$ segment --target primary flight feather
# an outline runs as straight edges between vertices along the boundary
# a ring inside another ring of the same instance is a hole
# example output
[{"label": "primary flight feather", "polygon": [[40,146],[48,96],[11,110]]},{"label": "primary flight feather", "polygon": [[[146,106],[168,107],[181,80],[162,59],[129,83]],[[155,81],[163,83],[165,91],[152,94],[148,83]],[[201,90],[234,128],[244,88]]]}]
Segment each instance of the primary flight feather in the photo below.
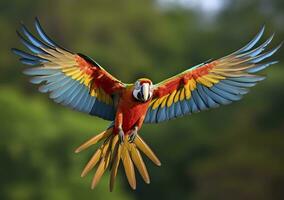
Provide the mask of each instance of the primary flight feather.
[{"label": "primary flight feather", "polygon": [[22,23],[21,33],[17,32],[20,40],[29,51],[29,53],[15,48],[11,50],[19,56],[22,63],[27,65],[36,66],[24,70],[25,74],[32,76],[31,82],[40,85],[39,92],[49,93],[49,97],[56,102],[82,112],[111,121],[110,125],[106,130],[90,139],[76,149],[77,153],[97,143],[102,142],[101,146],[96,150],[80,176],[85,177],[97,164],[97,168],[92,183],[92,188],[96,187],[106,169],[110,168],[110,188],[112,192],[120,161],[124,167],[127,179],[132,188],[136,189],[135,166],[146,183],[151,183],[147,169],[140,153],[141,152],[157,165],[161,165],[160,161],[151,149],[137,133],[144,123],[157,123],[227,104],[239,100],[249,91],[248,89],[264,79],[266,77],[255,74],[278,61],[263,61],[271,56],[280,48],[281,44],[266,52],[266,48],[273,39],[273,35],[258,47],[254,47],[263,35],[264,26],[260,31],[249,43],[242,48],[227,56],[213,61],[200,64],[157,84],[153,84],[151,80],[146,78],[138,79],[134,84],[125,84],[110,74],[95,61],[83,54],[71,52],[61,47],[48,37],[42,28],[37,18],[34,27],[39,37],[35,37]]}]

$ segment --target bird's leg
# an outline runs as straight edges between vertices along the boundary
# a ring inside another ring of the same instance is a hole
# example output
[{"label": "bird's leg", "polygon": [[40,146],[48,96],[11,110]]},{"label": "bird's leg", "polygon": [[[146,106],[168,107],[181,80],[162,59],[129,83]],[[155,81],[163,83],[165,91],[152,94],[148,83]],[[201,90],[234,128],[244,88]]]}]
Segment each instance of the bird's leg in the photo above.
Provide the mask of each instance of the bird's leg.
[{"label": "bird's leg", "polygon": [[142,126],[144,121],[145,115],[144,115],[142,116],[141,116],[135,125],[132,131],[129,136],[129,140],[127,140],[131,143],[134,142],[134,141],[138,134],[138,129],[139,131]]},{"label": "bird's leg", "polygon": [[123,121],[123,116],[122,112],[118,109],[115,120],[115,127],[117,127],[119,138],[119,140],[121,144],[124,142],[124,132],[122,127]]},{"label": "bird's leg", "polygon": [[129,136],[128,142],[129,140],[130,143],[134,142],[135,139],[137,135],[138,131],[138,126],[135,126]]},{"label": "bird's leg", "polygon": [[124,135],[124,132],[121,126],[119,126],[118,129],[119,140],[121,144],[124,142],[124,137],[125,139]]}]

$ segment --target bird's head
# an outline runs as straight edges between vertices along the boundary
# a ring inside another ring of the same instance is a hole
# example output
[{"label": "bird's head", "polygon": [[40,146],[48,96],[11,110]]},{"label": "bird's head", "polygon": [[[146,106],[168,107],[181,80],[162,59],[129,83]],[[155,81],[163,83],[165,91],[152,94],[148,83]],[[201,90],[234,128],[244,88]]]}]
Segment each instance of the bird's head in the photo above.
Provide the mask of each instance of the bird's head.
[{"label": "bird's head", "polygon": [[142,78],[143,79],[138,79],[135,83],[133,91],[133,95],[135,99],[139,101],[144,102],[148,101],[152,97],[153,93],[153,86],[152,81],[148,79]]}]

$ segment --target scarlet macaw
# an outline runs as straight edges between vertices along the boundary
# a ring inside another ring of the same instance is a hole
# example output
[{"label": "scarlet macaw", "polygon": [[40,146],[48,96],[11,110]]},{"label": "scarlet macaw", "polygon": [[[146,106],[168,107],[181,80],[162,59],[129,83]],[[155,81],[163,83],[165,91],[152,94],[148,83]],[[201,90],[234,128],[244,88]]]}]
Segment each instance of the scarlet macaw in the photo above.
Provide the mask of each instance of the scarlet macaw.
[{"label": "scarlet macaw", "polygon": [[277,62],[278,61],[260,62],[276,53],[281,45],[267,52],[263,52],[272,39],[273,35],[261,45],[253,49],[263,34],[264,26],[260,31],[247,45],[231,54],[222,58],[209,62],[202,63],[164,81],[154,85],[151,80],[144,78],[139,79],[133,84],[126,84],[115,78],[105,70],[94,60],[80,53],[73,53],[61,47],[48,37],[36,18],[35,27],[40,39],[32,35],[23,24],[21,30],[26,38],[17,32],[22,43],[30,50],[32,54],[16,49],[11,50],[21,57],[20,61],[27,65],[38,66],[24,70],[25,74],[33,76],[31,83],[40,84],[39,91],[45,93],[49,93],[49,97],[56,102],[80,111],[111,121],[111,125],[106,130],[92,138],[76,149],[77,153],[99,142],[104,141],[94,154],[84,169],[81,175],[83,177],[99,163],[92,183],[92,189],[96,186],[107,167],[111,168],[110,189],[112,191],[120,160],[122,161],[129,184],[134,190],[136,186],[134,164],[147,184],[151,182],[140,152],[141,151],[157,165],[161,165],[159,159],[137,133],[144,123],[157,123],[227,104],[239,100],[248,92],[248,88],[253,86],[264,79],[264,76],[255,75],[255,73]]}]

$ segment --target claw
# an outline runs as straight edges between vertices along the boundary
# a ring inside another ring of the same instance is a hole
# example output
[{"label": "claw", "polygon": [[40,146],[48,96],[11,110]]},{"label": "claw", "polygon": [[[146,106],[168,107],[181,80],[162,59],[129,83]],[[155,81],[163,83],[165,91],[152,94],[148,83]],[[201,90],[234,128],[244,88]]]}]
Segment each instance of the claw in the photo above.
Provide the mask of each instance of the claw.
[{"label": "claw", "polygon": [[131,133],[129,136],[128,141],[131,143],[133,143],[136,137],[137,137],[137,133],[138,133],[137,129],[135,128]]},{"label": "claw", "polygon": [[122,145],[124,141],[124,133],[122,129],[118,131],[120,132],[118,133],[119,135],[119,140]]}]

